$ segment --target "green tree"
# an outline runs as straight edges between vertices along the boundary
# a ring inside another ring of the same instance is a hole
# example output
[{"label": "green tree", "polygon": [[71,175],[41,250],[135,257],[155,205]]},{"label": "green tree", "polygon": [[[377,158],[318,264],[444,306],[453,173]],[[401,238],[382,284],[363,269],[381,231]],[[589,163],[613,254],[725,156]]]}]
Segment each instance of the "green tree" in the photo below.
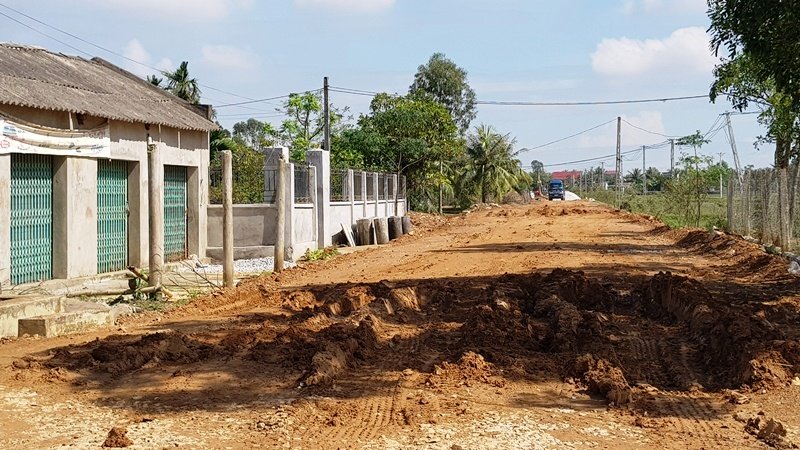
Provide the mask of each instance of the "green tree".
[{"label": "green tree", "polygon": [[468,131],[470,124],[476,116],[476,95],[468,83],[466,71],[459,67],[442,53],[434,53],[427,64],[419,66],[413,82],[408,91],[413,94],[428,96],[444,106],[450,114],[462,135]]},{"label": "green tree", "polygon": [[796,0],[708,0],[712,46],[718,53],[721,48],[727,49],[729,60],[745,53],[751,59],[755,78],[760,81],[773,80],[777,91],[786,95],[795,110],[800,110],[800,44],[800,7]]},{"label": "green tree", "polygon": [[273,145],[277,133],[274,127],[269,123],[260,121],[251,117],[246,121],[237,122],[233,127],[232,137],[239,142],[248,147],[258,150]]},{"label": "green tree", "polygon": [[663,183],[665,179],[661,171],[654,167],[649,167],[646,172],[647,186],[647,190],[650,192],[661,191],[663,188]]},{"label": "green tree", "polygon": [[625,181],[632,184],[634,189],[641,192],[644,178],[642,170],[638,168],[634,168],[625,175]]},{"label": "green tree", "polygon": [[183,61],[176,70],[171,72],[167,71],[161,72],[165,78],[167,83],[165,89],[169,91],[173,94],[193,104],[198,104],[201,96],[201,92],[196,78],[191,78],[189,74],[187,61]]},{"label": "green tree", "polygon": [[481,202],[486,203],[491,199],[501,200],[504,195],[520,187],[521,181],[531,182],[528,174],[522,170],[520,161],[516,159],[513,151],[514,141],[509,134],[500,134],[492,126],[482,125],[475,129],[475,133],[468,137],[466,151],[469,161],[459,180],[457,192],[466,197],[476,196]]},{"label": "green tree", "polygon": [[[323,101],[320,93],[315,92],[298,93],[291,94],[284,104],[282,110],[288,118],[282,122],[279,128],[272,133],[277,143],[290,147],[291,159],[297,161],[305,161],[307,150],[323,147],[324,129]],[[345,115],[350,108],[339,109],[331,104],[330,111],[330,121],[332,138],[342,130],[346,121]]]}]

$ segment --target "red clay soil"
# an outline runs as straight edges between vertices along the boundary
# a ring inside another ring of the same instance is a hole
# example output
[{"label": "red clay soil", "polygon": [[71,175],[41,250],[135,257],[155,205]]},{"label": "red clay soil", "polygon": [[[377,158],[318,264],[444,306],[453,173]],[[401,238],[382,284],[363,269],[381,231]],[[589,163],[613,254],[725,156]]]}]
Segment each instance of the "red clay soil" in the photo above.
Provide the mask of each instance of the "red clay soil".
[{"label": "red clay soil", "polygon": [[[416,233],[382,248],[366,250],[249,281],[235,289],[200,299],[173,312],[132,317],[114,331],[43,340],[21,339],[0,343],[0,420],[8,431],[0,436],[0,447],[99,446],[107,436],[96,432],[124,423],[131,440],[144,447],[226,448],[517,448],[521,446],[644,448],[743,448],[786,447],[797,441],[800,411],[782,398],[800,398],[799,280],[787,274],[787,263],[732,235],[665,231],[657,221],[586,202],[540,203],[531,206],[483,207],[448,220],[416,214]],[[766,409],[770,417],[750,420]]]}]

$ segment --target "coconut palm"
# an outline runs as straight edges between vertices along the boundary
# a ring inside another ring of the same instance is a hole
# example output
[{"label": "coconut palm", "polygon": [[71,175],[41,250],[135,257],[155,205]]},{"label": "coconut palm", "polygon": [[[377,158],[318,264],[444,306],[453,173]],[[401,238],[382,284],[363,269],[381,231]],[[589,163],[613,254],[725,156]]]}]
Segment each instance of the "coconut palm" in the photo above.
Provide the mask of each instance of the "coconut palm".
[{"label": "coconut palm", "polygon": [[482,125],[475,128],[475,133],[469,136],[466,151],[468,158],[465,170],[459,179],[458,188],[460,194],[469,197],[479,197],[484,204],[491,199],[499,199],[521,185],[520,181],[524,179],[530,181],[529,175],[522,170],[520,161],[516,159],[513,150],[514,140],[507,135],[500,134],[491,126]]},{"label": "coconut palm", "polygon": [[149,75],[146,77],[146,81],[147,81],[155,86],[160,87],[162,87],[163,78],[159,77],[156,75]]},{"label": "coconut palm", "polygon": [[199,104],[201,92],[198,86],[198,82],[196,78],[190,78],[188,70],[188,61],[183,61],[177,69],[172,72],[166,71],[161,73],[167,79],[166,89],[175,95],[194,104]]}]

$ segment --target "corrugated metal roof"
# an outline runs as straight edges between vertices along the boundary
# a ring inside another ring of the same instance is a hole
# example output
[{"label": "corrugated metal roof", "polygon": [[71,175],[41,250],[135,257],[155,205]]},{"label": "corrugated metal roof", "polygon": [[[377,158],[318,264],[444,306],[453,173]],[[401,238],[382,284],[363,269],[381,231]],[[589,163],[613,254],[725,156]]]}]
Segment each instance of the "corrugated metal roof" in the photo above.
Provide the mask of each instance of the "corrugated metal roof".
[{"label": "corrugated metal roof", "polygon": [[42,109],[78,113],[122,121],[168,126],[180,129],[209,131],[218,128],[216,124],[206,119],[201,107],[191,104],[100,58],[87,59],[50,52],[44,49],[5,43],[0,43],[0,104],[16,105]]}]

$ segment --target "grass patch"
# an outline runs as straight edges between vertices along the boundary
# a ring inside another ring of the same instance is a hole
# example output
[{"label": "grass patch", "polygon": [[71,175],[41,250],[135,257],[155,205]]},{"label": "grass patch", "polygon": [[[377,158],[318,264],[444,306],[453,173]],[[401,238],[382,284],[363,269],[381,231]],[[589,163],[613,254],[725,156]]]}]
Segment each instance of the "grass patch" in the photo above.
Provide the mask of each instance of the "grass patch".
[{"label": "grass patch", "polygon": [[[657,218],[672,228],[680,228],[693,227],[697,225],[695,221],[686,219],[686,215],[681,213],[675,205],[671,204],[668,196],[659,193],[657,194],[643,195],[625,194],[622,199],[622,208],[634,213],[650,215]],[[715,227],[722,229],[727,227],[727,198],[709,197],[701,204],[700,215],[700,227],[708,229]],[[616,195],[615,191],[598,191],[585,193],[583,198],[592,198],[598,201],[612,205],[615,205]]]},{"label": "grass patch", "polygon": [[304,259],[311,262],[318,261],[323,261],[331,259],[339,255],[340,253],[336,247],[327,247],[322,249],[308,249],[304,255]]}]

